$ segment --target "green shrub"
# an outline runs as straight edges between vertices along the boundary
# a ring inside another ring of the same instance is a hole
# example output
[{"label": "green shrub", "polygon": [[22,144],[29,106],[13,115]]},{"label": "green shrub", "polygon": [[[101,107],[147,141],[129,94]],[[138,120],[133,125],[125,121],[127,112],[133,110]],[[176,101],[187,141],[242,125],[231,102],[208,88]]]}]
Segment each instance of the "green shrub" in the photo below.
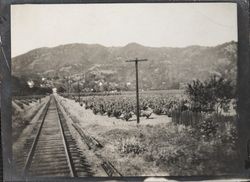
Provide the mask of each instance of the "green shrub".
[{"label": "green shrub", "polygon": [[196,112],[211,112],[215,111],[218,112],[219,108],[225,110],[223,111],[228,111],[228,106],[231,100],[235,98],[235,89],[236,87],[231,80],[221,77],[216,76],[212,76],[207,80],[204,81],[196,80],[189,84],[188,85],[186,89],[186,93],[187,93],[191,102],[191,109]]},{"label": "green shrub", "polygon": [[125,154],[140,154],[146,151],[146,147],[143,145],[141,143],[137,138],[133,137],[129,138],[123,139],[120,141],[120,151]]},{"label": "green shrub", "polygon": [[199,124],[198,122],[197,129],[198,131],[200,136],[205,139],[209,139],[215,136],[216,133],[219,125],[218,124],[216,120],[214,120],[214,117],[210,116],[207,117],[203,119],[205,120],[202,120]]},{"label": "green shrub", "polygon": [[[151,145],[149,146],[143,155],[145,161],[149,162],[153,162],[160,168],[168,171],[170,175],[210,175],[229,174],[237,170],[237,162],[235,146],[230,139],[234,136],[235,129],[235,125],[229,121],[225,127],[225,123],[216,126],[210,123],[212,118],[216,116],[211,115],[209,118],[205,118],[206,124],[201,124],[204,130],[201,133],[198,128],[188,127],[181,125],[176,125],[173,123],[165,126],[159,127],[148,128],[149,138],[144,142]],[[203,139],[202,134],[209,137]]]}]

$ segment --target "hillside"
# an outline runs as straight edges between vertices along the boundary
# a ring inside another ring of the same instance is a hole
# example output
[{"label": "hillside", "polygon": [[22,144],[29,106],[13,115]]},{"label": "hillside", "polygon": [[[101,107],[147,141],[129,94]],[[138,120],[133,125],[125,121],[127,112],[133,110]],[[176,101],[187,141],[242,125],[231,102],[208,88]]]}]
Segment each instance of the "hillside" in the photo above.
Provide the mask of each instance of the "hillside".
[{"label": "hillside", "polygon": [[224,44],[213,47],[191,46],[183,48],[176,48],[164,47],[158,48],[152,47],[148,47],[135,43],[131,43],[123,47],[107,47],[97,44],[72,44],[62,45],[51,48],[42,48],[36,49],[16,57],[12,59],[12,70],[14,76],[27,78],[38,77],[55,78],[59,80],[63,79],[68,76],[74,77],[85,74],[85,78],[94,78],[96,80],[104,80],[121,84],[129,82],[133,83],[135,79],[134,72],[134,64],[125,62],[126,59],[144,58],[149,60],[139,64],[139,72],[142,88],[151,89],[163,89],[168,88],[183,82],[188,82],[193,79],[199,78],[204,79],[213,74],[224,75],[233,79],[237,78],[236,77],[237,47],[237,42],[229,42]]}]

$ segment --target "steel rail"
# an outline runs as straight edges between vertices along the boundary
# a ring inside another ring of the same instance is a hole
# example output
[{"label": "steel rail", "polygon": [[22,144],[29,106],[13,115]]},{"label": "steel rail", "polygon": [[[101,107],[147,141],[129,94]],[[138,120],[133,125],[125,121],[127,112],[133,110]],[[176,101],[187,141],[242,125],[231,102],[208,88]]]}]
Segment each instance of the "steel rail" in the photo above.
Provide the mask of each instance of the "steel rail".
[{"label": "steel rail", "polygon": [[61,133],[62,135],[63,143],[67,159],[68,163],[68,166],[70,170],[70,173],[71,177],[77,177],[77,175],[76,171],[74,167],[72,156],[71,156],[68,144],[66,138],[62,123],[61,116],[59,114],[58,102],[57,101],[54,97],[53,99],[54,99],[56,103],[55,103],[58,116],[59,119],[58,120],[60,128]]},{"label": "steel rail", "polygon": [[24,167],[23,171],[23,175],[26,175],[28,170],[30,167],[32,160],[32,159],[34,155],[35,151],[38,141],[43,125],[47,114],[51,99],[52,98],[50,98],[45,108],[45,112],[43,116],[42,121],[40,125],[39,129],[33,142],[30,150],[27,157]]}]

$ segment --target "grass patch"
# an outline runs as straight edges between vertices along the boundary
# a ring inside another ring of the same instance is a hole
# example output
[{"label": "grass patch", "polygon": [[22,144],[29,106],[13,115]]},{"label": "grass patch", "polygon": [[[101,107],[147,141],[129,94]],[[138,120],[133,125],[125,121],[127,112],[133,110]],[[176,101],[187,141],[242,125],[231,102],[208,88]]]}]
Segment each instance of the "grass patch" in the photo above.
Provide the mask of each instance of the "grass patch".
[{"label": "grass patch", "polygon": [[[115,134],[111,138],[110,131],[102,135],[107,140],[112,138],[112,148],[109,143],[107,150],[113,149],[113,152],[108,155],[112,154],[111,159],[116,162],[116,167],[123,170],[124,175],[140,175],[144,169],[144,175],[149,173],[156,170],[167,173],[170,175],[215,175],[230,174],[237,171],[235,145],[229,138],[232,137],[231,129],[235,127],[228,125],[227,128],[227,132],[222,132],[224,133],[217,132],[215,136],[209,140],[202,139],[199,135],[193,128],[182,125],[175,125],[173,122],[168,124],[159,126],[140,126],[136,131],[126,132],[119,130],[115,130]],[[116,132],[120,131],[119,134]],[[158,175],[157,171],[155,174]],[[133,173],[131,170],[132,167]]]}]

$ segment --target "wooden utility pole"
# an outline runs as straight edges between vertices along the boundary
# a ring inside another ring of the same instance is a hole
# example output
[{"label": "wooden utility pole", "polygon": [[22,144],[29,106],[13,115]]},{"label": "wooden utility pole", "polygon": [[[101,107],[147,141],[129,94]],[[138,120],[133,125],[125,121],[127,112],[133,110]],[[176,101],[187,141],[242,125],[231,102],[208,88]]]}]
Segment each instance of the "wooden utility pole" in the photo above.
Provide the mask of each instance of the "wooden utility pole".
[{"label": "wooden utility pole", "polygon": [[67,80],[68,92],[68,98],[70,94],[70,90],[71,84],[70,86],[71,82],[70,84],[71,80],[69,79],[71,79],[71,75],[69,76],[67,76]]},{"label": "wooden utility pole", "polygon": [[140,122],[140,109],[139,104],[140,106],[139,101],[139,92],[138,77],[138,62],[145,61],[147,61],[147,59],[137,59],[137,58],[134,60],[128,60],[125,62],[135,62],[136,76],[136,95],[137,111],[137,115],[136,113],[137,117],[137,124],[141,123]]},{"label": "wooden utility pole", "polygon": [[79,79],[78,81],[78,100],[80,104],[80,90]]}]

